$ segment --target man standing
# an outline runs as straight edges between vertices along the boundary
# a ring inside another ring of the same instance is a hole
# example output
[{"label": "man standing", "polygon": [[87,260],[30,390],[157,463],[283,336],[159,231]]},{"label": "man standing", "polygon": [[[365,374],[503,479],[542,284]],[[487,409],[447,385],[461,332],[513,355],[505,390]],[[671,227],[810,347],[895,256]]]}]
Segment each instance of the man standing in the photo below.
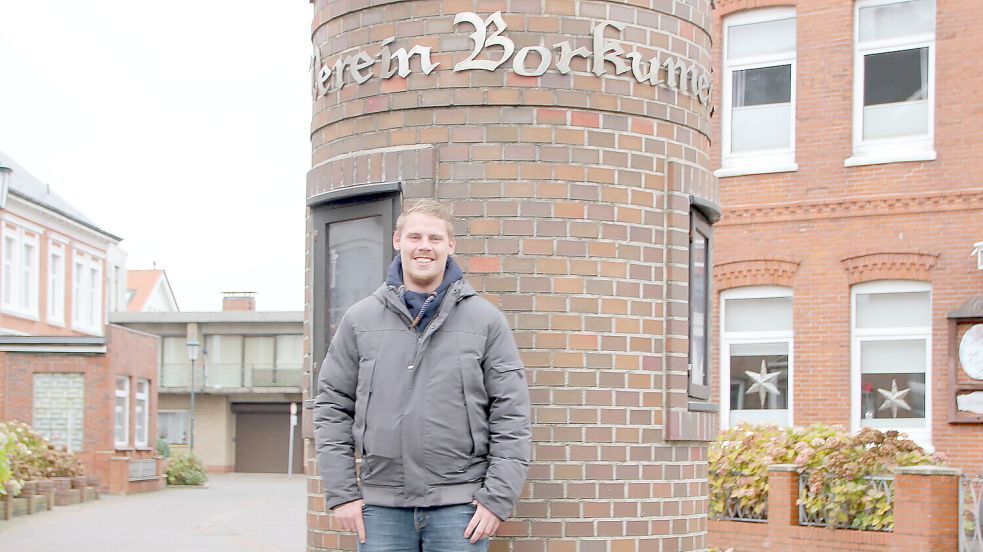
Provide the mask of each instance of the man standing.
[{"label": "man standing", "polygon": [[[421,200],[402,212],[397,221],[392,244],[399,254],[389,268],[386,282],[372,295],[353,305],[342,318],[321,369],[314,416],[317,457],[329,507],[345,530],[357,532],[361,552],[445,552],[487,550],[488,538],[511,513],[526,477],[530,452],[529,401],[523,367],[506,319],[496,307],[476,295],[452,257],[455,246],[451,216],[445,206],[433,200]],[[355,466],[356,452],[363,459],[357,478]]]}]

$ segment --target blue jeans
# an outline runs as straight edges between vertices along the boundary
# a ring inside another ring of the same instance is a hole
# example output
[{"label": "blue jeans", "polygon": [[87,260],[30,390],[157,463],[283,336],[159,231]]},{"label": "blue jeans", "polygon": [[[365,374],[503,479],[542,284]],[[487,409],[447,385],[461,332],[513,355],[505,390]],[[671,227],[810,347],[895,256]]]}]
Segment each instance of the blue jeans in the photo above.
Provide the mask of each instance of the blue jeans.
[{"label": "blue jeans", "polygon": [[468,504],[438,507],[398,508],[366,505],[363,508],[363,517],[366,534],[366,542],[358,545],[358,552],[444,552],[486,552],[490,541],[485,539],[473,544],[464,537],[464,533],[476,509],[476,505]]}]

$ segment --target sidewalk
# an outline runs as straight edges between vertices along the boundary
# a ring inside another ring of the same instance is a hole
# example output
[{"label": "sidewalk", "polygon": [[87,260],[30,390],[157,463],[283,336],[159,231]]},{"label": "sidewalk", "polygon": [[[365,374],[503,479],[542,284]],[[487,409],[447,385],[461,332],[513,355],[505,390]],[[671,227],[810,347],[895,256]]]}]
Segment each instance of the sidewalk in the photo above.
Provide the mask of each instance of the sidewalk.
[{"label": "sidewalk", "polygon": [[210,474],[207,488],[169,488],[162,491],[125,496],[105,495],[98,501],[65,507],[0,523],[0,550],[29,550],[33,552],[99,552],[137,548],[144,552],[304,552],[306,544],[306,479],[301,473],[288,480],[285,474]]}]

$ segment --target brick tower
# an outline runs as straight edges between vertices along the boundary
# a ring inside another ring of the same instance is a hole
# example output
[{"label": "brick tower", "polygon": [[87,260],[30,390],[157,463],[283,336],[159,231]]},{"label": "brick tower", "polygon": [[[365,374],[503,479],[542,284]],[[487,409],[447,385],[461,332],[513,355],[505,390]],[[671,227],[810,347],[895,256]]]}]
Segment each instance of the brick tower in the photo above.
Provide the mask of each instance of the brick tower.
[{"label": "brick tower", "polygon": [[[706,443],[717,426],[707,378],[708,265],[712,248],[710,225],[717,219],[717,184],[709,169],[710,89],[710,0],[573,1],[569,0],[316,0],[314,14],[312,165],[307,184],[308,220],[307,322],[311,372],[316,372],[341,312],[382,282],[394,217],[403,201],[430,196],[450,203],[457,221],[457,258],[472,286],[506,313],[525,361],[533,404],[533,458],[522,500],[491,546],[495,551],[680,551],[704,549],[706,521]],[[325,507],[314,457],[309,399],[304,414],[306,472],[309,476],[308,550],[354,550],[355,538],[339,531]]]}]

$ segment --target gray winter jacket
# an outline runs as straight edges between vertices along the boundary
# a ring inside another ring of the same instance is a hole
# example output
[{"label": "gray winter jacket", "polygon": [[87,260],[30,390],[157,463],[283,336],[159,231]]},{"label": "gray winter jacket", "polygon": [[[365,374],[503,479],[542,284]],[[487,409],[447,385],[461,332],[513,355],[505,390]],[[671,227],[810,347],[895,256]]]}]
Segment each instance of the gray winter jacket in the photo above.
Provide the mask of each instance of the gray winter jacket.
[{"label": "gray winter jacket", "polygon": [[[529,397],[523,367],[510,330],[500,310],[482,298],[462,279],[450,286],[435,318],[421,334],[410,328],[411,316],[394,289],[385,285],[350,308],[341,320],[321,369],[314,413],[316,451],[329,509],[363,497],[367,504],[394,507],[421,507],[468,503],[475,499],[501,519],[508,518],[525,482],[530,454]],[[361,454],[360,484],[356,481],[355,456]]]}]

